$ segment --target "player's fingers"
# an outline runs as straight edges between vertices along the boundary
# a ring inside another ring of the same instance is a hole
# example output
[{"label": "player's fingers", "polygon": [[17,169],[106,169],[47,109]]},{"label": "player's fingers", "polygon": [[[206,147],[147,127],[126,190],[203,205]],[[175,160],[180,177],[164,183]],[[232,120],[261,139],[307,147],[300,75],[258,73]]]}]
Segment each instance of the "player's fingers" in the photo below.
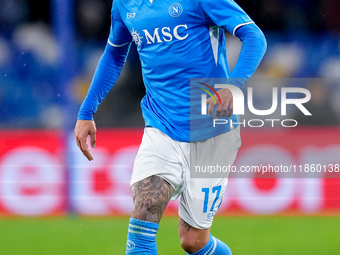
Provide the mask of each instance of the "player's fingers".
[{"label": "player's fingers", "polygon": [[224,106],[222,109],[221,113],[221,117],[223,118],[226,117],[226,114],[228,110],[229,109]]},{"label": "player's fingers", "polygon": [[90,161],[94,160],[93,159],[93,157],[91,153],[88,148],[84,150],[82,150],[84,156]]},{"label": "player's fingers", "polygon": [[227,116],[228,118],[232,116],[231,115],[233,114],[233,104],[231,103],[230,102]]},{"label": "player's fingers", "polygon": [[91,161],[92,159],[93,161],[93,157],[88,147],[88,145],[86,139],[87,138],[82,138],[84,139],[79,139],[80,143],[80,149],[86,158]]},{"label": "player's fingers", "polygon": [[214,104],[213,100],[209,100],[211,101],[209,103],[207,99],[208,107],[208,114],[211,115],[213,114],[213,110],[215,106],[215,102]]},{"label": "player's fingers", "polygon": [[94,121],[82,120],[78,120],[76,124],[74,132],[76,139],[77,145],[88,160],[93,160],[93,157],[89,149],[88,142],[87,144],[87,139],[88,135],[90,135],[91,141],[91,146],[95,148],[96,140],[96,129]]},{"label": "player's fingers", "polygon": [[79,138],[76,138],[76,142],[78,147],[81,148],[81,146]]},{"label": "player's fingers", "polygon": [[94,148],[95,148],[96,144],[96,132],[94,131],[92,132],[90,132],[91,143],[91,147]]},{"label": "player's fingers", "polygon": [[[229,100],[227,100],[224,104],[222,110],[221,117],[224,117],[222,118],[226,117],[226,116],[228,112],[229,110],[230,112],[230,107],[231,105]],[[230,117],[229,115],[228,117]]]},{"label": "player's fingers", "polygon": [[216,117],[220,116],[222,109],[222,107],[219,103],[216,108],[215,114],[214,117]]}]

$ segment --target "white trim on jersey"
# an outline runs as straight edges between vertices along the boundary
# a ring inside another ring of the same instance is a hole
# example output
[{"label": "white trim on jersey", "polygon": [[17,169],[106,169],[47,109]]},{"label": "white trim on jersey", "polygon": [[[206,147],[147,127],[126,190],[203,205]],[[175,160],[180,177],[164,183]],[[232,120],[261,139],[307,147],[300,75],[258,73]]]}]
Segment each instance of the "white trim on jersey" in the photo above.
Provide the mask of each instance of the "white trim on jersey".
[{"label": "white trim on jersey", "polygon": [[218,58],[219,40],[219,28],[216,26],[212,26],[209,28],[210,38],[210,39],[212,47],[214,57],[216,65],[217,67],[218,62]]},{"label": "white trim on jersey", "polygon": [[116,47],[122,47],[130,43],[130,42],[125,43],[120,45],[116,45],[112,43],[108,40],[108,42],[111,46]]},{"label": "white trim on jersey", "polygon": [[233,35],[235,36],[235,33],[238,28],[243,26],[246,25],[254,23],[252,20],[251,22],[243,23],[236,26],[233,31]]}]

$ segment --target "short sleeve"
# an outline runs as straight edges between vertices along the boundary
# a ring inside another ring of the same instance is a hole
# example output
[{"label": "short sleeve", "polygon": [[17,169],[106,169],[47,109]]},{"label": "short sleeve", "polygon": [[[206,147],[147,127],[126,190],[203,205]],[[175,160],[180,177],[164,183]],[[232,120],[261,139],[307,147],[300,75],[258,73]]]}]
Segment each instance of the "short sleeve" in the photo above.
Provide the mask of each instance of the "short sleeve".
[{"label": "short sleeve", "polygon": [[246,24],[255,23],[251,19],[239,5],[232,0],[197,0],[199,6],[202,10],[207,19],[214,24],[225,29],[234,35],[237,28]]},{"label": "short sleeve", "polygon": [[119,11],[119,6],[118,0],[114,0],[112,5],[111,16],[111,24],[110,33],[108,41],[111,46],[118,47],[124,46],[132,41],[132,37],[129,31],[123,22]]}]

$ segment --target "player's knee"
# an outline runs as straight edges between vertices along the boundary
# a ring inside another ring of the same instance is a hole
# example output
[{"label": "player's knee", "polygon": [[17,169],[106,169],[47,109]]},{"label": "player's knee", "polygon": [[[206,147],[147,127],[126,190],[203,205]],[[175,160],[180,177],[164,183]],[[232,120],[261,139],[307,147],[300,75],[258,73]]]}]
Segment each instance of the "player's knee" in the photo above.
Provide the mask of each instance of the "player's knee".
[{"label": "player's knee", "polygon": [[196,234],[191,232],[192,233],[187,232],[189,233],[181,234],[180,233],[181,246],[183,250],[190,254],[193,253],[194,253],[199,250],[205,245]]},{"label": "player's knee", "polygon": [[196,240],[192,238],[187,235],[181,237],[181,245],[182,249],[188,253],[194,253],[198,250],[197,240]]},{"label": "player's knee", "polygon": [[187,252],[191,254],[203,248],[208,242],[210,238],[210,230],[208,229],[198,229],[192,226],[185,221],[181,218],[180,217],[178,232],[180,237],[181,243],[181,247]]}]

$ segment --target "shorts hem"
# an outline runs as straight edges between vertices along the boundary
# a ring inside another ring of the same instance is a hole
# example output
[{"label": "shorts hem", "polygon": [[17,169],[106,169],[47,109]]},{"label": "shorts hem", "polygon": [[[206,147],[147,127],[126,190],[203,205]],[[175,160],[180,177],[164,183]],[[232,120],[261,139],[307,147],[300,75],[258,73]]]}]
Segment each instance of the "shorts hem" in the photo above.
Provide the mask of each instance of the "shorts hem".
[{"label": "shorts hem", "polygon": [[180,219],[182,219],[188,224],[193,227],[198,229],[202,229],[202,230],[210,228],[212,225],[212,221],[211,224],[209,226],[205,227],[200,226],[193,221],[192,219],[188,218],[185,216],[181,214],[180,209],[178,213],[180,215],[178,216],[182,218]]}]

